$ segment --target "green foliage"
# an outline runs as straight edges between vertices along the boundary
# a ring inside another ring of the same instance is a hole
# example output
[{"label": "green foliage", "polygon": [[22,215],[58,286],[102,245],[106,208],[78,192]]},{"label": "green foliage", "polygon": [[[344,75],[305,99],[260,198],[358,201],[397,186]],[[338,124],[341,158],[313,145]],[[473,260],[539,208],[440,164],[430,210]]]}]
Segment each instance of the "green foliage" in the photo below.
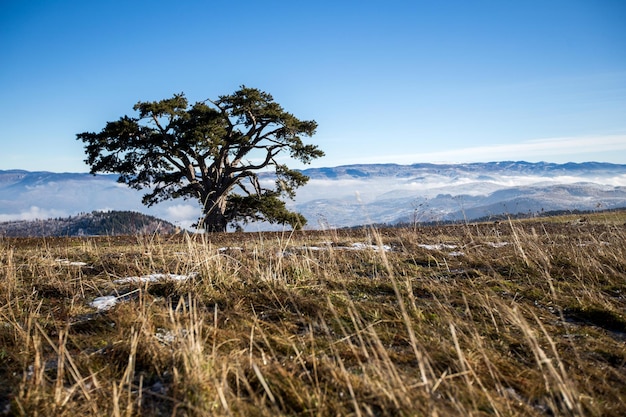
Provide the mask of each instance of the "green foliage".
[{"label": "green foliage", "polygon": [[[317,127],[317,122],[300,120],[277,104],[271,95],[259,90],[243,86],[233,94],[221,96],[216,101],[208,100],[190,105],[183,94],[176,94],[171,98],[153,102],[138,102],[134,107],[139,117],[122,116],[119,120],[107,123],[100,133],[86,132],[78,134],[77,138],[85,143],[87,157],[85,161],[91,168],[91,173],[104,172],[120,174],[119,181],[133,188],[147,190],[142,202],[149,206],[165,200],[177,198],[198,200],[203,208],[203,217],[200,223],[209,231],[225,231],[228,224],[241,221],[262,220],[274,223],[301,225],[306,222],[303,217],[286,209],[282,197],[294,198],[296,189],[307,182],[308,177],[277,162],[277,156],[284,152],[294,159],[306,163],[325,154],[314,145],[305,144],[301,138],[313,136]],[[276,178],[275,189],[260,185],[258,171],[273,169]]]},{"label": "green foliage", "polygon": [[229,197],[229,205],[233,211],[230,215],[233,219],[247,223],[250,219],[255,220],[264,220],[273,223],[288,224],[295,229],[300,229],[307,221],[301,214],[289,211],[286,207],[284,202],[279,198],[280,193],[268,191],[260,195],[256,195],[242,196],[234,194]]}]

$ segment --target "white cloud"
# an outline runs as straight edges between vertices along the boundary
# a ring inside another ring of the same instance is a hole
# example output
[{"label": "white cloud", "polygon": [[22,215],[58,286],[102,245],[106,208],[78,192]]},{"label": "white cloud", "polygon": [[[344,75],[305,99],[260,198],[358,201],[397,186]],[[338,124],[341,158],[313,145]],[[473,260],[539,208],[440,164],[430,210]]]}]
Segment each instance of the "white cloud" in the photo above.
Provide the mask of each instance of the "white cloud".
[{"label": "white cloud", "polygon": [[578,174],[572,172],[566,175],[558,175],[548,172],[543,175],[510,174],[504,175],[500,172],[495,171],[487,173],[481,171],[477,173],[467,172],[456,175],[438,174],[433,171],[428,171],[426,175],[417,174],[417,177],[395,177],[343,178],[334,179],[320,178],[313,178],[297,193],[296,200],[298,204],[316,200],[324,200],[333,199],[337,202],[350,203],[368,203],[378,200],[403,197],[407,198],[418,195],[427,198],[443,193],[474,195],[486,195],[503,188],[521,186],[560,184],[571,184],[583,182],[592,182],[609,186],[626,186],[626,174],[598,172],[592,175],[585,172]]},{"label": "white cloud", "polygon": [[166,208],[166,212],[169,220],[170,219],[173,221],[179,221],[188,219],[193,218],[196,220],[200,213],[199,207],[193,205],[187,204],[178,204]]},{"label": "white cloud", "polygon": [[530,140],[520,143],[495,145],[461,149],[461,150],[438,152],[442,155],[454,155],[471,159],[482,160],[491,159],[489,160],[510,159],[518,160],[522,159],[543,158],[552,156],[577,155],[585,155],[608,152],[621,151],[626,151],[626,135],[614,135],[610,136],[598,136],[551,138]]},{"label": "white cloud", "polygon": [[9,214],[0,214],[0,221],[4,222],[5,221],[28,220],[34,220],[54,218],[59,217],[63,218],[68,216],[67,212],[61,210],[51,209],[43,209],[39,207],[35,206],[31,206],[28,210],[19,213]]},{"label": "white cloud", "polygon": [[192,230],[192,224],[197,222],[201,214],[200,208],[196,205],[186,204],[178,204],[165,207],[157,208],[152,214],[158,217],[163,218],[172,223],[182,228]]},{"label": "white cloud", "polygon": [[414,153],[412,149],[407,149],[407,153],[392,155],[381,155],[369,158],[363,158],[359,161],[351,160],[345,163],[396,163],[407,164],[421,162],[486,162],[508,160],[563,162],[573,161],[584,162],[594,161],[621,163],[626,163],[624,159],[626,152],[626,135],[604,135],[548,138],[528,140],[516,143],[498,144],[419,153]]}]

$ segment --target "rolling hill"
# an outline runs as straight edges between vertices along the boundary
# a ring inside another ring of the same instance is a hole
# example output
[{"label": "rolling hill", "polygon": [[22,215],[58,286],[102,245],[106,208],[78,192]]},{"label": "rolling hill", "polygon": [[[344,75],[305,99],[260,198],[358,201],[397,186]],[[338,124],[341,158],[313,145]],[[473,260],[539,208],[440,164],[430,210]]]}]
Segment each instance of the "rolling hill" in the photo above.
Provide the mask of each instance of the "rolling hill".
[{"label": "rolling hill", "polygon": [[95,211],[91,213],[81,213],[75,216],[37,220],[19,220],[0,223],[0,236],[13,237],[43,237],[86,236],[150,234],[158,233],[167,234],[176,232],[177,228],[168,222],[136,212],[124,211],[99,212]]}]

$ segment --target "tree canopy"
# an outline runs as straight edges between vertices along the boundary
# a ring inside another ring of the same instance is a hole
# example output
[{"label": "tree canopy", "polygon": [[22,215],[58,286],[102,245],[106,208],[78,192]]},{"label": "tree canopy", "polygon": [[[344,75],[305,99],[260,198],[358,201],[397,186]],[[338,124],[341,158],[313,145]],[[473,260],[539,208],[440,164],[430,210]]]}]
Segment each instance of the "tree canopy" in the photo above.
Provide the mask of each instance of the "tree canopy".
[{"label": "tree canopy", "polygon": [[[318,125],[314,120],[300,120],[286,111],[266,92],[243,86],[232,94],[190,105],[182,92],[167,99],[151,102],[139,102],[132,108],[139,114],[133,117],[125,116],[116,121],[108,122],[100,133],[86,132],[77,134],[77,139],[84,142],[87,156],[85,161],[93,174],[103,172],[120,174],[118,181],[136,189],[146,189],[142,202],[149,206],[165,200],[178,198],[199,200],[203,213],[198,225],[210,232],[226,231],[229,224],[258,220],[300,227],[307,222],[303,216],[288,209],[283,198],[294,198],[296,189],[308,182],[308,177],[279,161],[279,155],[283,154],[307,164],[324,154],[317,146],[303,143],[302,137],[312,137]],[[273,174],[270,180],[258,174],[269,172]]]}]

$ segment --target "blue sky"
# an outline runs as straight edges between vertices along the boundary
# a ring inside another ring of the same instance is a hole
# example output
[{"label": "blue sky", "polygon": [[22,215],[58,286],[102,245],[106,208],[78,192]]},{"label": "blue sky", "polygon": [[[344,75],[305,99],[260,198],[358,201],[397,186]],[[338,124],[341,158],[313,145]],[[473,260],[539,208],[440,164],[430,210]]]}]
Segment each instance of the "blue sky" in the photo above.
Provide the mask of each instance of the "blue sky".
[{"label": "blue sky", "polygon": [[315,119],[320,127],[312,140],[328,154],[312,166],[332,166],[355,163],[462,162],[512,160],[563,162],[602,161],[626,164],[626,2],[621,0],[483,1],[240,1],[235,3],[206,1],[4,1],[0,2],[0,169],[48,170],[58,172],[87,172],[82,144],[74,139],[77,132],[101,130],[107,122],[132,113],[136,101],[158,100],[183,91],[192,102],[234,92],[241,84],[270,92],[283,107],[302,119]]}]

